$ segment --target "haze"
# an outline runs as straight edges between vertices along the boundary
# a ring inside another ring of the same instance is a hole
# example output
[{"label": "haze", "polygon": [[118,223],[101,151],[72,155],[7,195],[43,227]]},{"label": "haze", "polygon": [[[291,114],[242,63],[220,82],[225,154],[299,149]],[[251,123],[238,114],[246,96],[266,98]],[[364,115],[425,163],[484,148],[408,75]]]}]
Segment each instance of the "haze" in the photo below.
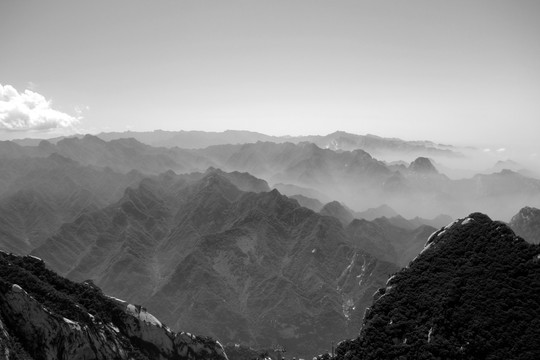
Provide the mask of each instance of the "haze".
[{"label": "haze", "polygon": [[167,129],[219,131],[227,129],[246,129],[274,135],[325,134],[338,130],[354,132],[482,146],[511,147],[517,145],[534,146],[539,127],[540,64],[540,4],[535,1],[460,1],[444,2],[422,1],[277,1],[180,1],[176,2],[116,1],[75,2],[71,1],[3,1],[0,5],[0,37],[3,55],[0,59],[0,83],[13,86],[20,94],[29,89],[50,100],[54,109],[72,116],[71,127],[49,121],[45,126],[10,129],[3,118],[1,138],[44,137],[70,132],[89,133],[108,131]]}]

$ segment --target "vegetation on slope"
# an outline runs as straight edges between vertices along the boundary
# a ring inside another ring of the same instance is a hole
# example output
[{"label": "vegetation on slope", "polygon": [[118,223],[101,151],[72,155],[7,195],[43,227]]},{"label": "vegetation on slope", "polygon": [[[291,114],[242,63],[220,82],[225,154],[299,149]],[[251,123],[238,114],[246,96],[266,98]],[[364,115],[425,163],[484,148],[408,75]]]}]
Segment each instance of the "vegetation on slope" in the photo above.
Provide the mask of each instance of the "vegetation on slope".
[{"label": "vegetation on slope", "polygon": [[359,338],[341,343],[336,352],[336,359],[529,359],[540,359],[540,272],[540,246],[528,244],[503,223],[493,221],[483,214],[476,213],[446,228],[441,229],[431,237],[423,253],[407,267],[388,280],[387,288],[379,290],[378,297],[371,309],[367,312]]}]

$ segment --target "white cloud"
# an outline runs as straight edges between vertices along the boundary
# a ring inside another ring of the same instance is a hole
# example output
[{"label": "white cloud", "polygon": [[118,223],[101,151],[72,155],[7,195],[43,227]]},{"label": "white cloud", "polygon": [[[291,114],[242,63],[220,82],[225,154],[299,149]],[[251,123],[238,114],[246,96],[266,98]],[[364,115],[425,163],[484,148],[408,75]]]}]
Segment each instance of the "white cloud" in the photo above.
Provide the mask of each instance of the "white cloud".
[{"label": "white cloud", "polygon": [[502,153],[500,152],[505,152],[506,150],[506,148],[500,148],[496,150],[497,152]]},{"label": "white cloud", "polygon": [[0,131],[11,131],[48,130],[60,128],[68,128],[78,123],[81,118],[80,113],[76,116],[72,116],[66,113],[56,110],[51,107],[51,101],[46,99],[44,96],[36,92],[29,90],[19,93],[13,86],[0,84]]}]

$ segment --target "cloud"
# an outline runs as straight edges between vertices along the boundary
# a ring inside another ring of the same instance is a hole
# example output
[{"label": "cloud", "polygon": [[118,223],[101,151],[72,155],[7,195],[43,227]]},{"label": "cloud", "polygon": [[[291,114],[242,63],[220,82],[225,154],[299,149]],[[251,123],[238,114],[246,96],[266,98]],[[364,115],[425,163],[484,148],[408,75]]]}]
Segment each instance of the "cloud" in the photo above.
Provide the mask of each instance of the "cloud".
[{"label": "cloud", "polygon": [[72,126],[79,122],[82,118],[80,113],[76,116],[72,116],[66,113],[56,110],[51,107],[51,101],[46,99],[44,96],[36,92],[29,90],[19,93],[13,86],[0,84],[0,131],[22,131],[39,130],[43,131],[60,128],[67,128]]},{"label": "cloud", "polygon": [[497,152],[502,153],[500,152],[505,152],[506,150],[506,148],[500,148],[496,150]]}]

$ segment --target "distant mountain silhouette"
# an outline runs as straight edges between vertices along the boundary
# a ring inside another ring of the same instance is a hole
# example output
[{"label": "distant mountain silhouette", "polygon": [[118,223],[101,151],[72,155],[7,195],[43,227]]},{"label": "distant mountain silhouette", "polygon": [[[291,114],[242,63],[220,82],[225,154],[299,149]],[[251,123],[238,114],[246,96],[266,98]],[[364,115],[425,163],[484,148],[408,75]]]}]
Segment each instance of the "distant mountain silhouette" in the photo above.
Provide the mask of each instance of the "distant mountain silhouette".
[{"label": "distant mountain silhouette", "polygon": [[119,174],[109,169],[99,169],[83,166],[72,160],[55,153],[45,158],[32,158],[0,159],[0,173],[2,177],[0,184],[0,247],[8,251],[25,254],[41,244],[44,240],[55,232],[63,223],[72,221],[85,212],[93,211],[119,200],[126,188],[139,182],[143,178],[140,173]]},{"label": "distant mountain silhouette", "polygon": [[399,215],[396,211],[387,205],[383,204],[375,208],[371,208],[364,211],[355,213],[355,217],[359,219],[373,220],[380,217],[385,217],[389,218]]},{"label": "distant mountain silhouette", "polygon": [[[265,180],[288,196],[299,195],[312,198],[324,203],[336,200],[354,210],[374,208],[386,204],[408,219],[417,216],[426,218],[441,213],[453,216],[478,209],[489,213],[498,218],[510,220],[513,209],[527,205],[540,207],[540,180],[507,170],[491,174],[479,174],[470,178],[453,180],[437,171],[430,160],[424,156],[418,157],[408,168],[403,165],[388,165],[360,149],[350,151],[304,142],[260,142],[244,144],[215,145],[202,149],[186,149],[149,146],[134,139],[121,139],[105,141],[95,136],[87,135],[81,138],[65,138],[53,143],[43,141],[37,146],[19,146],[14,143],[0,144],[6,151],[0,154],[0,159],[11,160],[27,157],[43,157],[56,153],[65,158],[74,160],[82,165],[107,168],[126,174],[134,170],[146,174],[157,174],[172,170],[178,173],[204,171],[209,167],[221,168],[225,171],[247,172]],[[371,137],[369,139],[378,142],[383,140]],[[501,208],[500,203],[509,204]],[[3,180],[0,175],[0,188]]]},{"label": "distant mountain silhouette", "polygon": [[500,172],[504,170],[510,170],[518,173],[524,176],[538,179],[540,176],[539,174],[527,168],[523,165],[517,162],[510,159],[506,160],[500,160],[495,163],[492,167],[482,172],[486,174],[490,174]]},{"label": "distant mountain silhouette", "polygon": [[409,165],[408,170],[409,170],[416,173],[425,174],[437,174],[438,172],[434,165],[433,164],[430,159],[423,157],[419,157],[416,159]]},{"label": "distant mountain silhouette", "polygon": [[[240,144],[253,143],[260,141],[279,143],[288,142],[295,143],[308,142],[313,143],[322,148],[327,148],[333,150],[340,150],[351,151],[359,149],[375,154],[400,153],[422,156],[433,155],[456,157],[462,156],[454,146],[439,144],[429,141],[407,141],[395,138],[386,138],[373,135],[360,135],[339,131],[323,136],[271,136],[255,132],[236,130],[229,130],[222,132],[184,131],[170,131],[156,130],[149,132],[136,132],[130,131],[101,133],[96,136],[106,141],[131,138],[152,146],[163,147],[177,147],[185,149],[200,149],[216,145]],[[35,145],[35,141],[25,140],[16,140],[20,145]],[[57,142],[59,138],[52,141]]]},{"label": "distant mountain silhouette", "polygon": [[348,225],[352,221],[354,217],[354,212],[346,207],[342,204],[336,201],[334,201],[329,203],[325,204],[319,212],[322,215],[332,216],[336,218],[341,221],[344,226]]}]

